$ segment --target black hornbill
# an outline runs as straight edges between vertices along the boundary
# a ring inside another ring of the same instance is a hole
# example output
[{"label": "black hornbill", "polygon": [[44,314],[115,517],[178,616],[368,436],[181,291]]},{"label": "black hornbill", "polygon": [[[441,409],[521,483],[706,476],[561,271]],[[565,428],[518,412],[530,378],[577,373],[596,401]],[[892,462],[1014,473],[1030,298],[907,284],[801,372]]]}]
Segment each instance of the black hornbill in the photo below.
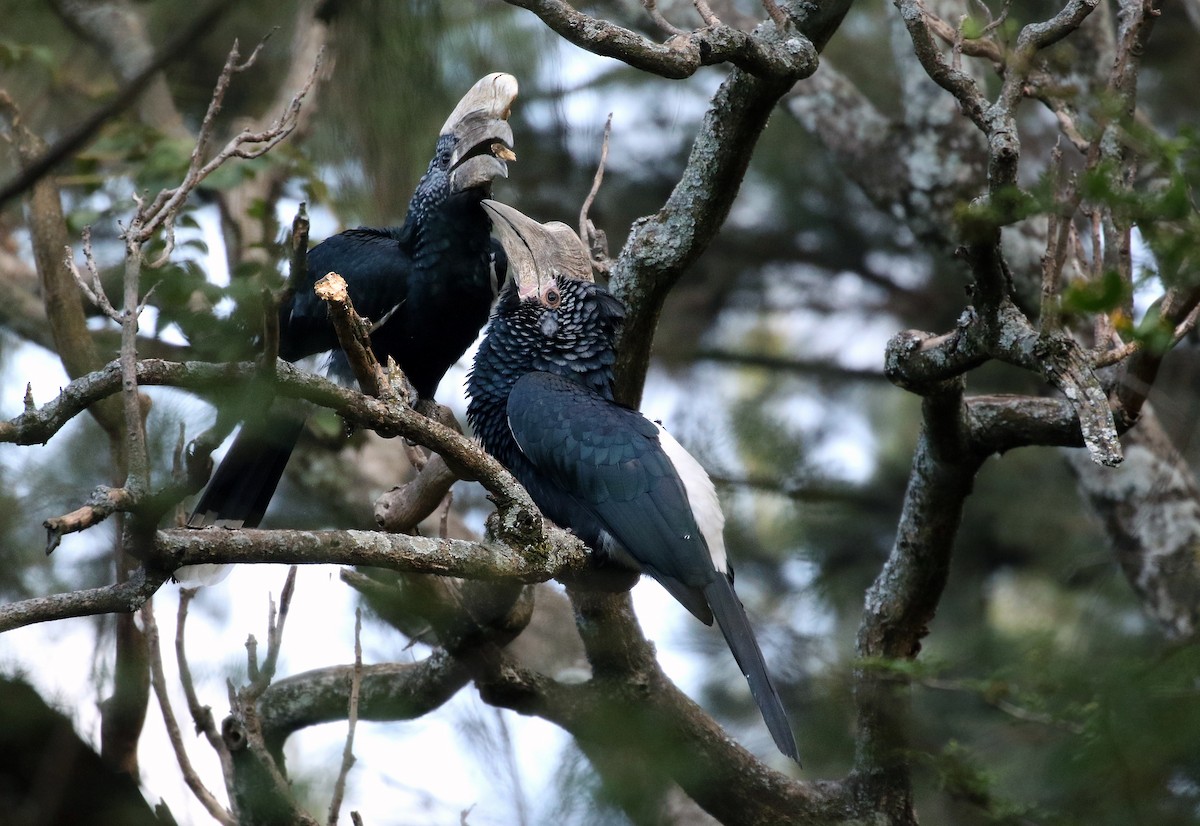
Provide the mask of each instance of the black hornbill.
[{"label": "black hornbill", "polygon": [[625,313],[621,302],[589,279],[591,267],[577,236],[564,225],[541,225],[502,203],[484,201],[509,257],[511,278],[501,293],[468,379],[468,419],[483,446],[514,474],[548,518],[578,535],[602,560],[651,575],[702,622],[711,625],[714,617],[745,677],[779,751],[798,761],[797,746],[785,712],[732,581],[722,537],[724,520],[713,484],[698,462],[657,424],[613,400],[614,343]]},{"label": "black hornbill", "polygon": [[[421,399],[431,399],[443,375],[471,345],[486,322],[506,266],[502,247],[490,237],[491,223],[480,202],[489,195],[492,179],[507,176],[506,160],[514,160],[512,131],[506,120],[518,89],[515,77],[497,72],[479,80],[458,104],[441,129],[433,158],[411,198],[403,226],[383,229],[361,228],[344,231],[313,247],[307,254],[307,275],[280,309],[279,355],[290,362],[332,349],[331,373],[348,381],[352,376],[323,303],[313,292],[313,284],[332,270],[345,278],[356,311],[376,324],[370,339],[376,356],[384,365],[391,356],[405,373]],[[194,526],[255,527],[261,520],[303,426],[303,417],[275,405],[262,415],[246,421],[198,502],[188,524]]]}]

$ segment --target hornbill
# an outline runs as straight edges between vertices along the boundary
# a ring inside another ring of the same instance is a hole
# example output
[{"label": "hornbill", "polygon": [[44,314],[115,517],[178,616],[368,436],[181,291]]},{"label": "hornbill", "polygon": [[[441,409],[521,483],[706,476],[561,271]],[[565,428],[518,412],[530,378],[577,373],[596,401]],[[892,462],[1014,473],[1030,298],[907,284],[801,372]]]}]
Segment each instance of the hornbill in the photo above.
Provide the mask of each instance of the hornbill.
[{"label": "hornbill", "polygon": [[541,225],[504,204],[484,201],[508,255],[511,278],[501,292],[468,378],[468,420],[485,448],[510,470],[549,520],[571,530],[596,553],[599,562],[649,574],[701,621],[710,626],[715,618],[748,683],[774,741],[782,753],[798,761],[797,746],[784,709],[733,583],[722,536],[724,520],[713,484],[699,463],[660,426],[613,400],[614,341],[624,317],[624,304],[590,279],[590,264],[577,235],[563,224]]},{"label": "hornbill", "polygon": [[[288,362],[333,349],[329,371],[347,383],[352,375],[323,302],[313,293],[313,284],[332,270],[344,278],[357,313],[373,321],[372,347],[381,364],[393,357],[422,400],[431,400],[443,375],[471,345],[486,322],[506,266],[502,247],[491,239],[490,219],[480,204],[489,195],[492,179],[507,176],[506,160],[514,160],[512,132],[507,120],[518,87],[514,76],[496,72],[478,81],[463,97],[440,130],[434,154],[411,199],[403,226],[379,229],[362,227],[337,234],[308,250],[306,276],[279,309],[279,354]],[[255,527],[261,520],[304,424],[301,415],[277,405],[245,422],[190,516],[189,526]]]}]

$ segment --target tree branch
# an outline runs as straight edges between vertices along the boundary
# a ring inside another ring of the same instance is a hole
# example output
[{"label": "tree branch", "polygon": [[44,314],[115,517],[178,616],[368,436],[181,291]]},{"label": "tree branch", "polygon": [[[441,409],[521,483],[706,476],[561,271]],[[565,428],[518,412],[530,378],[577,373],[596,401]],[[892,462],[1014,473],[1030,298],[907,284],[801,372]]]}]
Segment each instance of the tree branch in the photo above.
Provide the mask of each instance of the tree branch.
[{"label": "tree branch", "polygon": [[0,606],[0,633],[35,623],[102,614],[136,612],[169,577],[169,572],[149,571],[143,568],[134,572],[127,581],[104,587],[80,590],[44,597],[38,597]]},{"label": "tree branch", "polygon": [[189,758],[176,717],[171,706],[162,665],[160,638],[152,607],[152,601],[148,601],[142,606],[141,613],[149,650],[151,682],[162,713],[165,728],[185,782],[211,817],[224,826],[236,826],[236,819],[216,799],[197,774]]},{"label": "tree branch", "polygon": [[758,76],[805,76],[815,70],[816,54],[811,43],[799,37],[779,38],[774,27],[762,27],[752,35],[716,22],[704,29],[675,35],[664,44],[658,44],[629,29],[587,15],[558,0],[507,0],[510,4],[532,11],[552,30],[574,45],[602,56],[616,58],[635,68],[667,78],[679,79],[692,76],[700,67],[728,62]]},{"label": "tree branch", "polygon": [[397,571],[486,580],[500,580],[530,583],[582,572],[587,566],[587,555],[580,542],[559,529],[549,529],[542,544],[511,546],[507,544],[470,542],[367,531],[234,530],[216,528],[208,529],[179,529],[159,531],[154,547],[155,561],[173,570],[181,566],[211,563],[330,564],[373,566]]}]

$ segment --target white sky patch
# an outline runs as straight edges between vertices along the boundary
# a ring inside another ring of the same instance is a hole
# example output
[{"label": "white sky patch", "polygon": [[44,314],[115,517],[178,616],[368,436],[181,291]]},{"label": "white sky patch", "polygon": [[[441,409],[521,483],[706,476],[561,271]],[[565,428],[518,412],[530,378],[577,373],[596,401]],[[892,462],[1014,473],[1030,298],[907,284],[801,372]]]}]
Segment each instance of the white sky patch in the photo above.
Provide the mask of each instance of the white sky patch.
[{"label": "white sky patch", "polygon": [[558,120],[566,124],[570,149],[578,158],[598,161],[604,125],[610,112],[614,116],[607,170],[611,174],[637,175],[648,161],[661,158],[665,147],[680,145],[691,140],[695,126],[708,108],[711,95],[724,77],[719,71],[702,71],[693,83],[660,85],[652,88],[620,83],[592,86],[593,82],[622,65],[615,60],[597,56],[561,41],[556,44],[556,56],[543,62],[541,83],[546,88],[572,90],[553,104],[534,101],[525,103],[525,114],[533,122],[548,123]]}]

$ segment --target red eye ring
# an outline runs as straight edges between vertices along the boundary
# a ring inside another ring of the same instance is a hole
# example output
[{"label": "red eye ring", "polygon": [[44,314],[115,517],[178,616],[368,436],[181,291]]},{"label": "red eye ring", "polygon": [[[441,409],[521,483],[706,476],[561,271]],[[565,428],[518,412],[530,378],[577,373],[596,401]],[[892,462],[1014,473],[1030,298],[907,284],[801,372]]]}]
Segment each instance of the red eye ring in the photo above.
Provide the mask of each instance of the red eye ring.
[{"label": "red eye ring", "polygon": [[544,286],[540,291],[540,299],[542,304],[550,309],[557,309],[561,303],[561,293],[555,284],[551,283]]}]

